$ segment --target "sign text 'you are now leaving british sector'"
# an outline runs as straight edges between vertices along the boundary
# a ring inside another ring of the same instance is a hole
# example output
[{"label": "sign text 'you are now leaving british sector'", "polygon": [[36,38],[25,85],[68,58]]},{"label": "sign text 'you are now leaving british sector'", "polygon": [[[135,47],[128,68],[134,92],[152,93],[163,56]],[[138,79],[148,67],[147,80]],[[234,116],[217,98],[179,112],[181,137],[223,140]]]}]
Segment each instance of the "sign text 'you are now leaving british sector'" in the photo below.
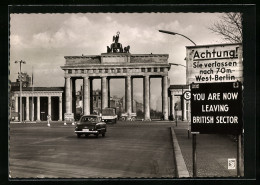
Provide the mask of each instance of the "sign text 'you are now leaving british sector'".
[{"label": "sign text 'you are now leaving british sector'", "polygon": [[204,133],[208,134],[213,133],[221,133],[236,134],[241,133],[243,125],[242,116],[243,116],[242,107],[242,86],[241,82],[225,82],[223,83],[196,83],[191,84],[191,128],[192,132],[198,132],[202,134]]},{"label": "sign text 'you are now leaving british sector'", "polygon": [[187,73],[187,84],[191,84],[192,82],[197,83],[203,83],[226,82],[231,82],[238,81],[243,82],[243,67],[242,48],[242,44],[220,44],[218,45],[192,46],[187,46],[186,49],[187,55],[186,59]]}]

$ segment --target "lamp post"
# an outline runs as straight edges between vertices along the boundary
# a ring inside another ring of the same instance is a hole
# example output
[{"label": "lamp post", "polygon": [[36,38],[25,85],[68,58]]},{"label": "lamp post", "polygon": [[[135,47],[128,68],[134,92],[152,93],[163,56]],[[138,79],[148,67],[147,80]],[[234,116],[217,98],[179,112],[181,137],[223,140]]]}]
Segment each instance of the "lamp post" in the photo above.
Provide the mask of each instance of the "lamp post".
[{"label": "lamp post", "polygon": [[[188,37],[182,34],[174,32],[163,30],[159,30],[159,32],[160,32],[173,35],[179,35],[187,39],[191,42],[196,46],[196,43],[193,41]],[[181,64],[172,63],[168,63],[171,65],[182,66],[186,68],[186,66]],[[183,93],[183,86],[182,88],[182,95]]]},{"label": "lamp post", "polygon": [[159,32],[160,32],[173,35],[179,35],[183,37],[184,37],[190,41],[196,46],[195,41],[194,43],[191,39],[184,35],[174,32],[162,30],[159,30]]},{"label": "lamp post", "polygon": [[[197,170],[196,159],[196,134],[192,134],[192,151],[193,167],[193,177],[196,177],[197,176],[197,172],[196,168]],[[187,39],[191,42],[196,46],[196,43],[186,36],[175,32],[167,31],[163,30],[159,30],[159,32],[160,32],[173,35],[179,35]],[[179,64],[173,64],[172,62],[172,65],[177,65],[186,67],[186,66]],[[188,127],[188,139],[189,137],[189,125]]]},{"label": "lamp post", "polygon": [[[173,35],[179,35],[187,39],[191,42],[196,46],[196,43],[193,41],[188,37],[182,34],[174,32],[163,30],[159,30],[159,32],[160,32]],[[186,66],[181,64],[172,63],[168,63],[171,65],[182,66],[186,68]],[[183,86],[182,88],[182,95],[183,93]]]},{"label": "lamp post", "polygon": [[26,62],[22,60],[18,61],[15,61],[15,63],[20,63],[20,70],[19,74],[20,88],[20,114],[19,112],[20,116],[20,121],[22,124],[22,119],[23,121],[22,116],[23,118],[22,111],[22,77],[21,68],[21,64],[26,64]]},{"label": "lamp post", "polygon": [[[170,65],[181,66],[186,68],[186,66],[181,64],[173,63],[169,63]],[[178,119],[177,114],[177,106],[175,111],[176,117],[176,128],[177,126],[177,117]],[[182,99],[184,98],[181,96],[181,101],[184,101]],[[183,86],[182,88],[182,95],[183,93]],[[183,117],[183,115],[181,116]],[[183,118],[181,119],[183,120]],[[183,103],[182,102],[182,104],[183,104]]]}]

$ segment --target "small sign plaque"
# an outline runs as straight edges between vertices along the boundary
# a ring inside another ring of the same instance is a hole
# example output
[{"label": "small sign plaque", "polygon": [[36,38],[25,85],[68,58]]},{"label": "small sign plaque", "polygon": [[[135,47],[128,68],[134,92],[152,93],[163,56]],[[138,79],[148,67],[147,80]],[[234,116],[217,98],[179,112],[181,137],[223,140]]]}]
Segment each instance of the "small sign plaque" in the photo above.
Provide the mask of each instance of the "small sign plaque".
[{"label": "small sign plaque", "polygon": [[185,91],[183,95],[184,99],[186,100],[190,100],[191,98],[191,92],[189,91]]},{"label": "small sign plaque", "polygon": [[74,113],[64,113],[64,120],[69,121],[73,121],[74,119]]},{"label": "small sign plaque", "polygon": [[228,159],[228,168],[229,170],[236,169],[236,159],[234,158],[230,158],[232,159]]}]

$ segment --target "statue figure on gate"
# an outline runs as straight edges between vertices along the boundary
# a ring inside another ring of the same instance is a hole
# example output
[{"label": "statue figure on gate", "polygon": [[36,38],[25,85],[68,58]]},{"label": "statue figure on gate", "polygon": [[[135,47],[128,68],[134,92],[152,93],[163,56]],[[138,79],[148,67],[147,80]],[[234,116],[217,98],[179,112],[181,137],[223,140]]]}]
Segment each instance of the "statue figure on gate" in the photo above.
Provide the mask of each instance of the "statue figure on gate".
[{"label": "statue figure on gate", "polygon": [[118,31],[116,35],[117,36],[113,36],[113,42],[118,43],[119,39],[119,36],[120,32]]},{"label": "statue figure on gate", "polygon": [[116,33],[117,34],[113,36],[113,42],[110,47],[108,45],[107,48],[107,53],[129,53],[130,46],[124,47],[124,50],[122,45],[123,44],[119,43],[119,36],[120,32],[119,31]]}]

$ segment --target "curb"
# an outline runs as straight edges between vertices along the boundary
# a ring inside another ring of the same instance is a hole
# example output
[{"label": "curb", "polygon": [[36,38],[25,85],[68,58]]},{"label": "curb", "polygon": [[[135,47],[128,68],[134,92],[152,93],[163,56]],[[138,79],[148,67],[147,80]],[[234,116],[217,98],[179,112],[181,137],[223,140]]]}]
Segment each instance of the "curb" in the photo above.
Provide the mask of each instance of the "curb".
[{"label": "curb", "polygon": [[183,157],[181,150],[179,146],[177,138],[174,131],[173,127],[171,127],[172,141],[174,150],[174,154],[176,166],[177,173],[177,177],[190,177],[189,173],[187,169],[186,164]]}]

